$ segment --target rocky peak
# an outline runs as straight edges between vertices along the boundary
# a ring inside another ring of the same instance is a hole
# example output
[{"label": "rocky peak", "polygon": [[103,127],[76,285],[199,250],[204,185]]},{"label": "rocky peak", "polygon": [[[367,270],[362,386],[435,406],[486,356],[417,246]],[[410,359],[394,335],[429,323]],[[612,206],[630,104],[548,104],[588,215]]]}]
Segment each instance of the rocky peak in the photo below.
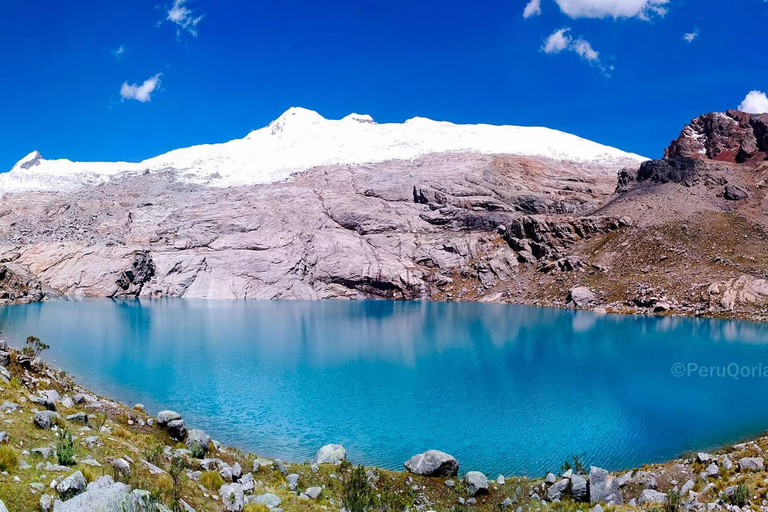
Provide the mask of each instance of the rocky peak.
[{"label": "rocky peak", "polygon": [[43,159],[40,153],[35,150],[27,155],[16,163],[13,168],[24,169],[28,169],[35,166],[39,165]]},{"label": "rocky peak", "polygon": [[705,114],[692,120],[682,131],[680,135],[665,151],[665,158],[670,159],[678,157],[713,160],[738,163],[751,162],[756,163],[768,159],[768,114],[750,114],[735,110],[729,110],[725,112],[716,112]]}]

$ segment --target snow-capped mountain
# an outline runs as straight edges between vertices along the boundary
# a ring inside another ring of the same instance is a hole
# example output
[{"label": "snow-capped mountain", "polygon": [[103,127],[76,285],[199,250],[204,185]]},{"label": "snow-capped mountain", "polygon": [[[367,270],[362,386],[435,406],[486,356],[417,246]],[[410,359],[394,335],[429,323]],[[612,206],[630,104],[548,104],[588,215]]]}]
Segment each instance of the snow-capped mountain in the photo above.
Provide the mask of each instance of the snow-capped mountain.
[{"label": "snow-capped mountain", "polygon": [[268,126],[252,132],[245,137],[224,143],[200,145],[176,150],[138,163],[118,162],[74,162],[64,159],[46,160],[36,150],[23,158],[7,173],[0,174],[0,192],[16,192],[36,190],[65,190],[103,182],[120,173],[137,173],[171,171],[192,182],[223,186],[263,184],[286,180],[296,173],[321,165],[374,163],[390,160],[409,160],[426,154],[440,152],[471,152],[548,157],[559,160],[612,165],[637,165],[646,158],[552,129],[533,127],[478,125],[460,125],[417,117],[401,123],[378,124],[368,115],[351,114],[340,120],[327,120],[315,111],[295,107],[288,110]]}]

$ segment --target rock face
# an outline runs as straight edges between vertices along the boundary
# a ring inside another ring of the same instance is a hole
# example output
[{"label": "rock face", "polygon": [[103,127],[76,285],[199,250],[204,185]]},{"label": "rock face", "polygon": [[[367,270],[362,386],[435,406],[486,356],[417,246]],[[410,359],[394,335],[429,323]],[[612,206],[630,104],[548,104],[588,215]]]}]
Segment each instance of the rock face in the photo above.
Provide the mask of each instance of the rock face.
[{"label": "rock face", "polygon": [[405,468],[412,473],[425,476],[438,477],[446,477],[458,475],[459,463],[455,458],[444,452],[437,450],[430,450],[424,453],[415,455],[410,459],[404,463]]},{"label": "rock face", "polygon": [[590,501],[593,503],[601,502],[606,504],[619,505],[623,503],[623,499],[618,479],[609,474],[606,470],[596,467],[591,467],[589,477]]},{"label": "rock face", "polygon": [[378,164],[317,167],[284,182],[226,189],[177,182],[171,174],[130,175],[71,192],[39,192],[31,202],[26,193],[5,195],[6,209],[0,216],[0,264],[27,271],[44,292],[29,295],[36,301],[48,290],[72,297],[150,297],[304,299],[349,298],[428,299],[443,294],[458,294],[457,284],[472,281],[471,294],[477,294],[516,275],[518,255],[497,235],[498,226],[514,226],[523,215],[579,215],[606,202],[615,186],[616,164],[569,163],[541,158],[436,153],[408,161],[391,161]]},{"label": "rock face", "polygon": [[730,109],[724,113],[718,112],[703,115],[695,119],[684,128],[679,138],[675,140],[665,152],[665,157],[705,158],[715,160],[740,163],[751,160],[765,160],[768,155],[768,114],[753,115]]}]

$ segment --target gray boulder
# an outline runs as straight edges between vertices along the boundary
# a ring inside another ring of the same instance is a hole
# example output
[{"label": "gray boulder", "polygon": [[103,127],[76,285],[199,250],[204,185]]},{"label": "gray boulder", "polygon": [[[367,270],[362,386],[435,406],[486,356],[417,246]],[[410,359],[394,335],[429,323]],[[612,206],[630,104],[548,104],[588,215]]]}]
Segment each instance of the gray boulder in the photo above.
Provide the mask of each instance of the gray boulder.
[{"label": "gray boulder", "polygon": [[646,489],[642,491],[642,492],[637,502],[640,506],[651,503],[660,504],[666,503],[667,499],[667,494],[657,491],[650,489]]},{"label": "gray boulder", "polygon": [[466,474],[464,481],[465,480],[467,491],[471,496],[476,496],[486,494],[489,492],[489,483],[487,478],[483,473],[476,471],[471,471]]},{"label": "gray boulder", "polygon": [[77,412],[66,417],[66,420],[71,422],[84,424],[84,425],[88,423],[88,418],[86,413],[82,412]]},{"label": "gray boulder", "polygon": [[570,290],[569,295],[569,300],[577,307],[587,307],[595,304],[598,300],[596,295],[587,287],[575,287]]},{"label": "gray boulder", "polygon": [[454,457],[444,452],[437,450],[428,450],[430,451],[415,455],[410,459],[404,463],[405,468],[412,473],[425,476],[436,477],[444,477],[457,476],[459,469],[459,463]]},{"label": "gray boulder", "polygon": [[[161,411],[157,414],[157,422],[159,426],[165,426],[170,422],[176,420],[181,420],[181,415],[174,411],[169,410],[165,410]],[[77,401],[77,394],[74,399]]]},{"label": "gray boulder", "polygon": [[129,494],[130,492],[130,487],[122,483],[115,483],[110,476],[105,476],[94,482],[90,483],[86,491],[64,502],[56,500],[53,506],[53,512],[78,512],[89,511],[112,512],[122,512],[127,509],[130,502]]},{"label": "gray boulder", "polygon": [[86,487],[86,481],[84,476],[81,471],[77,471],[64,479],[56,486],[56,490],[63,499],[68,499],[85,491]]},{"label": "gray boulder", "polygon": [[208,446],[211,441],[211,438],[204,431],[196,429],[191,429],[187,435],[186,444],[190,451],[192,456],[199,459],[204,459],[208,451]]},{"label": "gray boulder", "polygon": [[10,363],[10,353],[4,350],[0,350],[0,366],[7,367]]},{"label": "gray boulder", "polygon": [[34,423],[37,427],[45,430],[50,428],[61,420],[61,416],[57,413],[53,411],[42,411],[35,414],[34,419]]},{"label": "gray boulder", "polygon": [[187,436],[187,431],[185,423],[183,419],[178,419],[167,422],[166,426],[169,436],[175,441],[179,442],[183,442]]},{"label": "gray boulder", "polygon": [[746,457],[739,460],[738,463],[739,469],[742,471],[758,471],[763,470],[764,466],[764,459],[761,457]]},{"label": "gray boulder", "polygon": [[297,474],[290,474],[286,476],[286,480],[288,484],[291,491],[295,491],[298,486],[299,480],[299,475]]},{"label": "gray boulder", "polygon": [[733,184],[729,184],[724,187],[723,195],[725,199],[733,201],[739,201],[748,198],[748,192],[743,188]]},{"label": "gray boulder", "polygon": [[623,498],[618,480],[611,475],[604,469],[592,466],[590,469],[589,479],[590,497],[590,503],[596,503],[603,502],[603,503],[616,505],[623,504]]},{"label": "gray boulder", "polygon": [[245,502],[245,496],[241,485],[237,483],[233,483],[231,484],[226,484],[220,487],[219,491],[219,495],[225,508],[229,512],[239,512],[243,510]]},{"label": "gray boulder", "polygon": [[329,444],[324,446],[317,452],[313,461],[316,464],[330,463],[338,465],[346,460],[346,451],[342,445],[336,444]]},{"label": "gray boulder", "polygon": [[249,502],[266,505],[270,509],[278,507],[282,502],[281,498],[273,493],[266,493],[250,498]]},{"label": "gray boulder", "polygon": [[2,500],[0,500],[0,512],[9,512],[6,506]]},{"label": "gray boulder", "polygon": [[311,499],[315,500],[319,498],[322,492],[322,488],[317,486],[312,486],[314,487],[310,487],[305,490],[305,495],[309,497]]},{"label": "gray boulder", "polygon": [[565,496],[569,485],[571,480],[564,478],[554,483],[556,484],[551,485],[547,491],[547,496],[550,501],[555,500],[560,500]]},{"label": "gray boulder", "polygon": [[573,499],[578,502],[583,502],[588,501],[589,497],[587,481],[585,478],[580,475],[575,474],[571,476],[570,481],[571,486],[570,490],[570,494]]},{"label": "gray boulder", "polygon": [[48,494],[43,494],[40,498],[39,504],[41,512],[51,512],[53,508],[54,500],[52,496]]}]

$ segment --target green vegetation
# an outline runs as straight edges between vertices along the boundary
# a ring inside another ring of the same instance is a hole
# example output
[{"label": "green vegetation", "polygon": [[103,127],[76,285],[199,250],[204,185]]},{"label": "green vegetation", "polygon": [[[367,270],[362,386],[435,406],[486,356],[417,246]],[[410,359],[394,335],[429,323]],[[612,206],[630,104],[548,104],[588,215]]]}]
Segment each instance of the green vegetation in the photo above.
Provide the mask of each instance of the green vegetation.
[{"label": "green vegetation", "polygon": [[204,487],[210,491],[214,492],[218,492],[219,488],[225,483],[223,479],[220,474],[216,471],[206,471],[201,474],[200,478],[200,482]]},{"label": "green vegetation", "polygon": [[585,465],[581,459],[579,455],[573,455],[571,459],[573,461],[566,460],[561,467],[561,472],[564,473],[569,470],[572,470],[576,474],[585,474],[587,473]]},{"label": "green vegetation", "polygon": [[186,464],[182,458],[177,456],[173,458],[169,470],[169,475],[172,480],[171,499],[171,505],[173,512],[178,512],[183,510],[184,508],[181,503],[182,477],[186,468]]},{"label": "green vegetation", "polygon": [[0,471],[12,471],[17,469],[20,461],[18,453],[10,446],[6,445],[2,445],[0,448]]},{"label": "green vegetation", "polygon": [[345,508],[350,512],[364,512],[370,509],[374,504],[374,497],[373,490],[368,482],[365,467],[361,465],[353,469],[350,463],[344,462],[340,468],[340,473],[342,473],[342,502]]},{"label": "green vegetation", "polygon": [[733,505],[735,505],[739,507],[743,507],[747,505],[749,498],[749,494],[750,494],[748,486],[744,483],[739,483],[736,489],[732,495],[728,497],[728,501]]},{"label": "green vegetation", "polygon": [[45,350],[49,349],[51,347],[43,342],[36,336],[28,336],[25,342],[25,346],[21,350],[22,354],[23,354],[31,359],[33,359]]},{"label": "green vegetation", "polygon": [[74,442],[71,434],[68,429],[63,428],[58,431],[58,438],[56,446],[56,452],[58,461],[60,465],[71,466],[76,463],[74,455]]},{"label": "green vegetation", "polygon": [[681,508],[682,502],[680,493],[677,491],[670,491],[667,497],[667,501],[664,507],[664,512],[678,512]]}]

